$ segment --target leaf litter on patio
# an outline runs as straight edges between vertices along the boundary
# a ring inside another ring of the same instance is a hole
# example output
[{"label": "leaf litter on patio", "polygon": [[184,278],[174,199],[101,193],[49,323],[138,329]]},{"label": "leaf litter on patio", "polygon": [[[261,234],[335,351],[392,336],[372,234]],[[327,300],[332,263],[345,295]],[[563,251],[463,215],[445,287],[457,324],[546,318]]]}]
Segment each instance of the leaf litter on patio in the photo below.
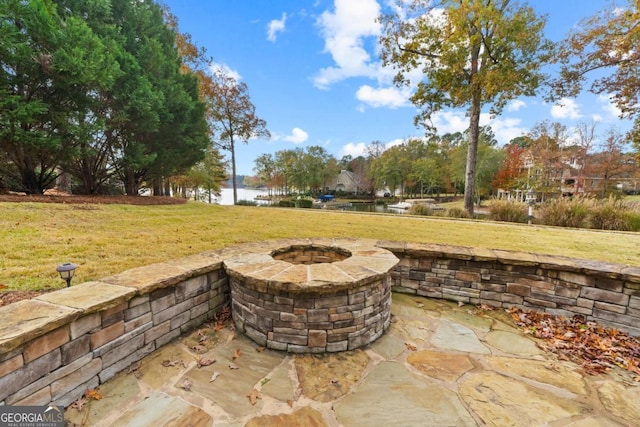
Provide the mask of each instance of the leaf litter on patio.
[{"label": "leaf litter on patio", "polygon": [[562,360],[569,360],[579,365],[586,374],[593,375],[604,373],[615,367],[624,369],[632,373],[635,381],[640,382],[640,339],[617,329],[605,327],[594,321],[586,320],[584,316],[578,315],[568,318],[535,311],[527,311],[513,307],[509,312],[515,323],[527,333],[544,341],[537,345],[544,350],[555,353]]}]

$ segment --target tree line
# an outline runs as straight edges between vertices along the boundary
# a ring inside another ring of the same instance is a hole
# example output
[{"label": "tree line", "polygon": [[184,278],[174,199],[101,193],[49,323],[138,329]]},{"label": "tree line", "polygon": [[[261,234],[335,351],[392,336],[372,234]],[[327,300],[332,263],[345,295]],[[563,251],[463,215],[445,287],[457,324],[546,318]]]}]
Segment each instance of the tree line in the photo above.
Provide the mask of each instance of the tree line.
[{"label": "tree line", "polygon": [[0,3],[0,188],[38,194],[55,185],[73,186],[73,193],[88,194],[122,193],[138,195],[143,185],[151,189],[154,195],[185,194],[187,189],[218,191],[226,176],[226,164],[220,150],[230,151],[235,175],[235,144],[257,134],[268,134],[265,122],[256,117],[246,84],[234,80],[220,70],[210,71],[212,62],[205,50],[194,44],[190,35],[179,32],[177,19],[167,8],[149,0],[116,0],[89,2],[82,0],[7,0]]},{"label": "tree line", "polygon": [[[106,0],[91,2],[81,0],[5,0],[0,3],[0,188],[38,193],[70,178],[76,192],[90,194],[118,191],[137,195],[145,184],[157,195],[186,194],[187,189],[218,191],[227,167],[219,150],[229,151],[235,201],[235,147],[255,136],[269,136],[265,121],[257,117],[246,86],[218,70],[212,73],[205,50],[195,45],[188,34],[180,34],[176,17],[152,0]],[[406,193],[427,189],[463,191],[466,210],[472,215],[474,200],[486,190],[497,158],[511,158],[518,149],[510,145],[511,154],[494,146],[492,133],[478,124],[483,108],[497,116],[511,99],[539,94],[552,101],[578,94],[585,86],[595,94],[609,95],[624,117],[635,119],[635,127],[626,138],[639,145],[640,105],[638,78],[640,31],[640,13],[637,0],[627,0],[625,8],[610,8],[582,22],[561,43],[552,43],[543,36],[546,19],[526,4],[507,0],[404,0],[388,14],[381,15],[380,54],[383,64],[396,69],[395,84],[417,86],[410,100],[419,110],[414,122],[425,129],[427,137],[381,151],[379,142],[371,145],[369,156],[349,161],[352,170],[359,170],[365,186],[398,186]],[[256,164],[260,177],[275,188],[317,190],[348,162],[331,158],[320,146],[268,154]],[[431,116],[444,108],[465,108],[469,118],[468,131],[461,135],[436,136]],[[559,168],[549,167],[539,169],[542,190]],[[560,72],[554,77],[543,72],[547,64],[558,64]],[[587,78],[593,70],[603,71],[594,81]],[[617,138],[611,138],[612,148],[621,145]]]},{"label": "tree line", "polygon": [[[254,163],[255,176],[245,178],[244,184],[256,187],[265,186],[271,194],[305,193],[317,195],[327,191],[334,192],[335,179],[341,170],[349,171],[356,183],[358,193],[374,196],[382,189],[388,190],[392,195],[406,197],[439,196],[443,194],[463,195],[465,190],[466,160],[469,142],[468,131],[405,140],[399,144],[387,147],[381,141],[374,141],[367,146],[365,155],[355,157],[348,155],[338,160],[323,148],[318,146],[285,150],[259,156]],[[637,161],[628,151],[629,145],[622,134],[613,128],[598,136],[596,122],[582,122],[572,134],[563,124],[546,120],[535,124],[530,132],[500,147],[490,126],[480,127],[474,194],[478,203],[483,198],[496,194],[498,189],[509,190],[535,188],[541,197],[561,195],[564,182],[575,181],[571,188],[576,192],[606,197],[621,178],[629,177],[640,180]],[[587,185],[588,181],[596,181],[596,185]]]}]

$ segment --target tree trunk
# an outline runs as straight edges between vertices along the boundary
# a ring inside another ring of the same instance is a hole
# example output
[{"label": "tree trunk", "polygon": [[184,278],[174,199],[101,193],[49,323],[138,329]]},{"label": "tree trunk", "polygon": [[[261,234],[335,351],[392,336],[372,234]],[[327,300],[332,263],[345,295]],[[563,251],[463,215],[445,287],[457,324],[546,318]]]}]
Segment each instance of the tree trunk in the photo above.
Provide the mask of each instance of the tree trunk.
[{"label": "tree trunk", "polygon": [[479,94],[474,94],[471,104],[470,113],[470,119],[466,165],[464,196],[464,208],[473,218],[474,210],[475,186],[477,157],[479,133],[480,105],[480,98]]},{"label": "tree trunk", "polygon": [[233,135],[230,139],[230,147],[232,162],[232,177],[233,195],[233,199],[234,203],[232,204],[236,205],[237,203],[237,194],[236,173],[236,169],[235,150],[233,138]]},{"label": "tree trunk", "polygon": [[481,108],[482,94],[482,89],[476,80],[479,70],[480,42],[471,46],[471,65],[470,76],[471,94],[470,117],[466,166],[464,196],[464,208],[473,219],[474,212],[474,203],[476,172],[479,132],[479,124]]}]

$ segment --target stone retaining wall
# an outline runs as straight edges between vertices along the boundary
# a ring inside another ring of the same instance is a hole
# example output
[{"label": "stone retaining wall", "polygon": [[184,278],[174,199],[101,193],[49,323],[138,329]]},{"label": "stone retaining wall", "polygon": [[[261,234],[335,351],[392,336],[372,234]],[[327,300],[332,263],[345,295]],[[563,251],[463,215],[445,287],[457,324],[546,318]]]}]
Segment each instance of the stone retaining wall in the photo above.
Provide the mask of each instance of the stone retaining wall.
[{"label": "stone retaining wall", "polygon": [[96,387],[171,340],[211,319],[228,301],[228,279],[219,259],[205,256],[194,256],[168,263],[157,264],[130,270],[95,282],[84,283],[0,308],[0,404],[15,405],[40,405],[51,404],[67,406],[83,395],[86,389]]},{"label": "stone retaining wall", "polygon": [[640,336],[640,268],[625,265],[562,257],[476,248],[469,248],[439,245],[386,242],[379,242],[378,245],[394,253],[401,261],[392,273],[395,291],[474,304],[484,304],[496,307],[508,308],[515,306],[570,317],[577,314],[611,327],[617,328]]},{"label": "stone retaining wall", "polygon": [[[222,261],[246,252],[252,243],[130,270],[95,282],[84,283],[0,308],[0,404],[21,405],[68,404],[81,397],[85,390],[97,386],[174,338],[212,318],[229,300],[229,280]],[[526,308],[566,315],[580,314],[590,319],[640,335],[640,267],[496,250],[435,245],[368,241],[392,252],[401,260],[392,273],[393,290],[424,296],[507,308],[516,305]]]}]

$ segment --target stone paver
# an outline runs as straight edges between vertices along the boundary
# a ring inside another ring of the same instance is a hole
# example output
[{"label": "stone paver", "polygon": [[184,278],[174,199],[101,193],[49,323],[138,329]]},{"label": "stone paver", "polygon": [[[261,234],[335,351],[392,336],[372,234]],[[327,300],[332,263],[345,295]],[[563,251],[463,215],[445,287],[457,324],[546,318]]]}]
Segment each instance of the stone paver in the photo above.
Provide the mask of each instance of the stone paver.
[{"label": "stone paver", "polygon": [[[595,377],[584,377],[576,365],[539,350],[532,339],[516,329],[502,310],[481,311],[469,306],[394,293],[390,328],[378,341],[361,349],[342,353],[297,355],[259,348],[254,342],[231,331],[231,324],[219,331],[203,329],[177,339],[143,359],[130,373],[123,372],[100,387],[101,400],[90,400],[81,411],[68,408],[65,415],[69,425],[162,427],[183,425],[224,427],[259,426],[458,426],[585,426],[590,427],[640,425],[640,387],[628,373],[617,370]],[[216,360],[211,365],[198,367],[197,360]],[[201,347],[196,347],[202,337],[206,337]]]}]

